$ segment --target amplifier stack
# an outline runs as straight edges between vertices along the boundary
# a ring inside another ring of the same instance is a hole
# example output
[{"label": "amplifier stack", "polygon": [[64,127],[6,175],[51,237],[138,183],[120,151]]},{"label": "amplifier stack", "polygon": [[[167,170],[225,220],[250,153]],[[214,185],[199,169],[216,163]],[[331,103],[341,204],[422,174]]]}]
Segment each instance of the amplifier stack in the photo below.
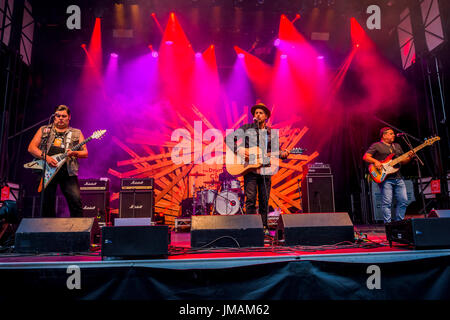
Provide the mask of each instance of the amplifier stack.
[{"label": "amplifier stack", "polygon": [[315,163],[310,165],[309,165],[304,169],[302,183],[301,182],[302,204],[303,212],[314,212],[318,213],[322,212],[335,212],[334,188],[333,181],[333,176],[331,170],[330,165],[321,163]]},{"label": "amplifier stack", "polygon": [[138,179],[136,178],[128,178],[124,179],[121,179],[119,213],[120,218],[142,218],[147,217],[153,220],[154,216],[154,178],[148,178]]},{"label": "amplifier stack", "polygon": [[110,198],[109,179],[105,178],[98,179],[79,179],[81,197],[82,201],[83,209],[83,217],[94,217],[100,224],[107,223],[109,219],[108,215],[110,207]]}]

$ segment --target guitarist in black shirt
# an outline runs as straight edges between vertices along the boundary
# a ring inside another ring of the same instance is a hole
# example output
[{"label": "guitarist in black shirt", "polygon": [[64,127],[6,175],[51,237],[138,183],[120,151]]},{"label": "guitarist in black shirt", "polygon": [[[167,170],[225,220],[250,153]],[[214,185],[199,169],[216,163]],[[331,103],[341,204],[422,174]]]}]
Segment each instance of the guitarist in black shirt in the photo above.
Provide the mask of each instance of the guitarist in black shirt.
[{"label": "guitarist in black shirt", "polygon": [[[396,172],[388,175],[383,182],[379,183],[380,190],[382,197],[381,209],[383,214],[384,223],[389,223],[393,218],[396,222],[404,219],[408,203],[407,192],[406,185],[399,171]],[[385,127],[380,130],[380,141],[372,144],[363,156],[363,160],[374,165],[376,169],[380,169],[382,166],[382,161],[392,154],[395,154],[394,159],[404,153],[401,147],[398,143],[394,143],[395,137],[394,131],[389,127]],[[394,217],[391,217],[391,209],[394,198],[397,200],[397,208]],[[410,155],[400,163],[405,164],[411,160],[412,155]]]},{"label": "guitarist in black shirt", "polygon": [[[259,169],[244,172],[244,182],[245,204],[246,214],[256,214],[256,203],[258,198],[259,202],[258,207],[258,211],[261,216],[264,228],[265,235],[269,235],[268,226],[268,221],[267,217],[268,213],[268,204],[270,196],[271,184],[271,175],[265,173]],[[246,124],[237,129],[246,132],[249,130],[266,130],[267,134],[267,139],[264,141],[259,141],[259,138],[255,138],[253,142],[267,152],[276,151],[278,150],[272,150],[272,145],[270,137],[270,129],[266,124],[271,114],[270,110],[262,103],[258,103],[251,108],[251,112],[254,118],[254,123]],[[232,144],[226,145],[238,155],[242,157],[245,161],[249,161],[251,155],[248,148],[254,146],[251,141],[243,141],[241,145],[239,146]],[[289,151],[280,151],[280,159],[285,159],[289,156]],[[265,142],[266,146],[261,145]]]},{"label": "guitarist in black shirt", "polygon": [[81,131],[69,126],[70,118],[70,109],[64,105],[59,105],[55,111],[55,116],[53,126],[44,126],[39,128],[28,147],[28,151],[36,158],[43,160],[44,150],[47,149],[46,161],[51,167],[57,167],[57,161],[51,156],[67,151],[68,159],[45,189],[44,194],[44,205],[42,217],[56,217],[56,191],[58,184],[68,204],[71,217],[82,217],[82,205],[78,180],[77,176],[79,166],[77,158],[88,158],[88,151],[86,145],[82,146],[81,150],[72,152],[71,148],[84,141],[84,137]]}]

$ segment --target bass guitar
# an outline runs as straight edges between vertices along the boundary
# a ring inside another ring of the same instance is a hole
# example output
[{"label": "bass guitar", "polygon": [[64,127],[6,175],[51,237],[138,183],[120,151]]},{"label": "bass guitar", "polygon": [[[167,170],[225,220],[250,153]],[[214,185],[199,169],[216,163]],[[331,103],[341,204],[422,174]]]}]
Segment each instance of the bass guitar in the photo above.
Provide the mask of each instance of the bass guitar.
[{"label": "bass guitar", "polygon": [[[45,164],[45,176],[41,181],[38,190],[40,193],[43,187],[45,189],[55,176],[57,173],[67,160],[67,152],[50,156],[58,162],[55,167],[51,166],[45,161],[42,159],[36,159],[30,162],[25,164],[24,167],[28,169],[43,170]],[[93,139],[97,139],[98,140],[102,138],[106,132],[106,130],[97,130],[89,137],[82,142],[78,144],[71,149],[73,151],[77,151],[81,149],[81,147]]]},{"label": "bass guitar", "polygon": [[[380,183],[384,181],[388,175],[397,172],[400,168],[394,167],[401,162],[406,159],[411,151],[408,151],[395,159],[391,159],[396,155],[391,153],[385,160],[381,161],[382,167],[378,170],[373,163],[368,166],[369,173],[372,178],[376,183]],[[431,145],[437,141],[441,138],[437,136],[427,140],[422,144],[411,150],[415,153],[425,147]]]}]

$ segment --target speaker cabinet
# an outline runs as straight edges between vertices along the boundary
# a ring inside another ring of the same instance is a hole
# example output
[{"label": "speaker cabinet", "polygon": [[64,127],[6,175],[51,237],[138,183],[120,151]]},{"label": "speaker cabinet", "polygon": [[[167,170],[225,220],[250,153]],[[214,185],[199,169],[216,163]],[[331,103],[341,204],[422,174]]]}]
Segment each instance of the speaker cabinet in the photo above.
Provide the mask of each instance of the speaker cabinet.
[{"label": "speaker cabinet", "polygon": [[27,218],[22,220],[16,232],[15,239],[15,251],[21,253],[35,253],[58,252],[70,253],[71,252],[88,252],[91,244],[95,242],[95,238],[99,233],[98,225],[95,218],[35,218],[31,219]]},{"label": "speaker cabinet", "polygon": [[120,191],[120,211],[119,209],[120,218],[139,218],[148,217],[153,219],[154,207],[154,194],[152,190],[148,190],[142,191],[134,190],[132,191]]},{"label": "speaker cabinet", "polygon": [[450,218],[414,218],[405,220],[392,222],[385,225],[387,239],[392,247],[392,242],[396,242],[410,245],[417,249],[436,248],[450,248]]},{"label": "speaker cabinet", "polygon": [[284,214],[280,215],[276,236],[278,240],[284,240],[284,244],[288,246],[297,245],[331,245],[346,241],[354,242],[354,228],[348,213],[341,212],[335,213],[323,213],[301,214]]},{"label": "speaker cabinet", "polygon": [[168,246],[170,242],[169,226],[116,226],[112,227],[102,227],[102,257],[133,258],[144,257],[156,257],[168,255]]},{"label": "speaker cabinet", "polygon": [[110,202],[110,193],[105,191],[81,191],[81,197],[83,209],[83,217],[92,217],[97,218],[97,221],[102,223],[107,222],[107,213],[109,212]]},{"label": "speaker cabinet", "polygon": [[302,206],[303,212],[335,212],[334,190],[333,181],[333,175],[306,175],[302,180]]},{"label": "speaker cabinet", "polygon": [[438,210],[434,209],[432,210],[431,210],[428,216],[428,218],[450,218],[450,210],[448,209],[442,210]]},{"label": "speaker cabinet", "polygon": [[203,216],[191,216],[191,248],[208,247],[264,247],[264,236],[262,220],[260,215],[233,215],[231,216],[209,215]]}]

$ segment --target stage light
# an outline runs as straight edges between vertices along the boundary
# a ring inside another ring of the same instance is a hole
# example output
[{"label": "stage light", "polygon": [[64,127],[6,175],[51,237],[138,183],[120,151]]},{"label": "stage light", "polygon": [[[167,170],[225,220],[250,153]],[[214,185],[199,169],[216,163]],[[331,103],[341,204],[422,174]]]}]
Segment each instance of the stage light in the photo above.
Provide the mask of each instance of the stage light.
[{"label": "stage light", "polygon": [[324,59],[324,56],[323,55],[319,55],[317,58],[317,59],[322,60]]},{"label": "stage light", "polygon": [[201,58],[202,54],[199,52],[198,51],[195,55],[196,58]]},{"label": "stage light", "polygon": [[81,46],[83,49],[86,48],[86,44],[82,43],[84,44],[81,44]]},{"label": "stage light", "polygon": [[241,60],[242,59],[246,56],[242,53],[239,53],[238,56]]},{"label": "stage light", "polygon": [[172,45],[173,43],[173,41],[169,40],[168,40],[164,43],[167,45]]},{"label": "stage light", "polygon": [[158,58],[159,55],[157,51],[153,51],[152,53],[152,57],[154,58]]},{"label": "stage light", "polygon": [[112,53],[109,55],[113,58],[118,58],[118,54],[116,53]]},{"label": "stage light", "polygon": [[170,17],[173,22],[175,20],[175,16],[173,12],[171,14],[170,12]]},{"label": "stage light", "polygon": [[274,41],[274,46],[277,47],[280,45],[281,40],[278,38]]},{"label": "stage light", "polygon": [[279,57],[282,59],[286,59],[287,57],[287,55],[285,54],[283,54]]}]

